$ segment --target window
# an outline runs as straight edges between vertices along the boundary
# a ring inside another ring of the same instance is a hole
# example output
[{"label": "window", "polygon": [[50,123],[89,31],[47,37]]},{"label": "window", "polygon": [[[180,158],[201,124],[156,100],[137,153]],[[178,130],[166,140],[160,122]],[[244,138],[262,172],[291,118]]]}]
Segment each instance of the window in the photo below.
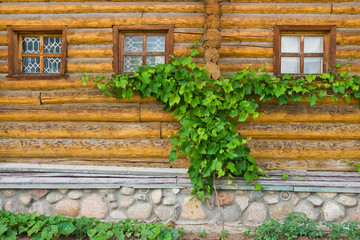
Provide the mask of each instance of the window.
[{"label": "window", "polygon": [[114,69],[116,74],[135,72],[137,66],[145,65],[146,64],[153,65],[166,63],[167,59],[173,53],[173,25],[147,25],[143,26],[114,26]]},{"label": "window", "polygon": [[66,27],[16,27],[12,26],[8,28],[9,38],[9,77],[12,78],[24,78],[28,79],[35,78],[56,78],[65,75],[66,43]]},{"label": "window", "polygon": [[336,26],[308,26],[286,25],[277,25],[274,29],[274,71],[275,75],[291,74],[294,75],[319,74],[335,69]]}]

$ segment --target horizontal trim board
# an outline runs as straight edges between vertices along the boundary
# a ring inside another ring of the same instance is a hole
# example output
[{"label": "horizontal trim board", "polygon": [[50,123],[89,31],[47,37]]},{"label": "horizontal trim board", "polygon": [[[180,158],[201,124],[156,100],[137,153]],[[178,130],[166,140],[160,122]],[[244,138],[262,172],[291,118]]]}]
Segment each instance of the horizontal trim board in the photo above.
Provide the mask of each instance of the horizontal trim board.
[{"label": "horizontal trim board", "polygon": [[53,3],[40,4],[28,3],[23,3],[20,5],[17,3],[3,3],[0,10],[0,14],[50,14],[57,13],[55,14],[68,13],[110,13],[133,12],[163,12],[202,13],[204,9],[203,3],[172,2],[133,2],[126,2],[116,3],[112,2],[92,3],[85,3],[87,2],[80,3],[76,2],[60,3],[51,2]]},{"label": "horizontal trim board", "polygon": [[[186,174],[186,169],[131,168],[76,166],[61,165],[63,166],[42,165],[20,164],[3,164],[0,174],[0,188],[9,189],[14,188],[33,189],[37,188],[41,189],[62,188],[76,189],[83,188],[118,188],[121,186],[127,186],[143,188],[191,188],[190,180]],[[330,172],[318,171],[278,171],[266,171],[265,174],[269,174],[270,178],[264,178],[260,181],[255,181],[262,184],[264,190],[313,192],[339,192],[360,193],[360,182],[355,180],[360,179],[359,173]],[[239,186],[227,185],[227,179],[217,179],[217,189],[232,190],[253,190],[253,183],[246,184],[242,178],[234,178],[233,183]],[[281,180],[282,173],[295,174],[303,178],[296,180],[294,176],[289,180]],[[330,179],[327,175],[331,175]]]}]

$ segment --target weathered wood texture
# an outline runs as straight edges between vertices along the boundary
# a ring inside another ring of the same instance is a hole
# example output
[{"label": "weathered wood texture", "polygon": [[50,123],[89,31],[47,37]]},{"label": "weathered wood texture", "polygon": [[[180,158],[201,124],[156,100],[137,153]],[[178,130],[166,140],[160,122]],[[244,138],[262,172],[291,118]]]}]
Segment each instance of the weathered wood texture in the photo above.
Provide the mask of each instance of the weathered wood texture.
[{"label": "weathered wood texture", "polygon": [[[251,64],[252,68],[265,67],[265,71],[273,72],[274,24],[315,25],[337,25],[336,42],[337,46],[336,57],[339,63],[349,63],[352,72],[360,73],[360,1],[322,0],[250,0],[236,0],[222,1],[221,6],[218,1],[186,0],[139,0],[135,1],[115,0],[111,1],[99,0],[82,1],[68,0],[4,0],[0,8],[0,129],[0,163],[22,163],[86,165],[154,167],[169,168],[188,167],[189,161],[182,157],[173,163],[169,163],[167,159],[171,146],[167,138],[179,130],[180,126],[170,113],[162,111],[162,106],[153,98],[142,99],[138,94],[129,99],[106,98],[92,83],[84,86],[81,81],[81,74],[96,75],[113,73],[113,26],[123,26],[157,24],[174,24],[174,56],[190,55],[190,47],[196,39],[201,41],[196,46],[200,53],[197,60],[199,66],[206,64],[213,77],[218,77],[220,73],[236,72]],[[307,100],[279,107],[275,100],[260,104],[260,117],[256,120],[251,119],[238,125],[237,131],[252,139],[248,144],[260,167],[270,169],[300,169],[304,170],[353,171],[357,169],[347,165],[344,158],[354,162],[360,161],[360,119],[359,100],[334,102],[329,98],[320,100],[318,105],[310,107]],[[44,25],[67,25],[67,76],[61,79],[32,79],[10,80],[5,78],[8,72],[8,42],[7,25],[39,26]]]},{"label": "weathered wood texture", "polygon": [[[5,164],[0,173],[0,188],[5,188],[16,189],[21,188],[30,189],[69,188],[118,188],[122,186],[126,186],[144,188],[187,188],[192,186],[185,169],[177,169],[139,168],[116,167],[98,166],[94,167],[88,166],[75,166],[59,167],[52,165]],[[269,176],[255,181],[256,183],[261,184],[264,190],[291,191],[300,192],[333,192],[356,193],[360,192],[359,176],[358,173],[319,171],[303,171],[299,170],[285,171],[277,171],[264,171],[264,174]],[[244,179],[238,178],[234,178],[231,185],[226,184],[227,179],[217,179],[216,184],[216,188],[220,189],[245,190],[254,190],[254,183],[245,183]],[[285,173],[289,174],[289,179],[283,181],[281,176]]]}]

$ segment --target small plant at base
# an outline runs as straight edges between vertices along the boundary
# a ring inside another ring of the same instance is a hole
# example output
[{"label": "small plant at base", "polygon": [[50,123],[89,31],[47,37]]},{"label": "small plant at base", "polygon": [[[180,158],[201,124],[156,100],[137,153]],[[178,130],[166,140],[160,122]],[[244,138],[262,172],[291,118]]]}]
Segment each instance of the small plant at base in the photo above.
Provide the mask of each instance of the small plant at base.
[{"label": "small plant at base", "polygon": [[227,237],[229,233],[227,230],[222,230],[221,233],[221,240],[228,240]]},{"label": "small plant at base", "polygon": [[201,237],[205,238],[206,236],[206,231],[205,230],[201,232],[199,232],[199,237]]}]

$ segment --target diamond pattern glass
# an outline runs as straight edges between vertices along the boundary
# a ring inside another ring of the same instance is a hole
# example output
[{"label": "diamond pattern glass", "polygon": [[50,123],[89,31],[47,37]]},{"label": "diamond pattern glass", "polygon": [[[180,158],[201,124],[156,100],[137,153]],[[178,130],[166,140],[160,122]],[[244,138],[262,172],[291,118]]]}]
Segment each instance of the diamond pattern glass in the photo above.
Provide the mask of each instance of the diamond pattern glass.
[{"label": "diamond pattern glass", "polygon": [[282,36],[281,39],[281,52],[284,53],[299,53],[300,51],[300,37],[296,36]]},{"label": "diamond pattern glass", "polygon": [[22,42],[22,53],[40,53],[40,37],[23,37]]},{"label": "diamond pattern glass", "polygon": [[304,73],[307,74],[318,74],[322,73],[322,57],[304,57]]},{"label": "diamond pattern glass", "polygon": [[44,60],[44,73],[60,73],[61,59],[62,58],[50,57],[45,57]]},{"label": "diamond pattern glass", "polygon": [[300,70],[300,58],[298,57],[281,57],[281,73],[284,74],[299,74]]},{"label": "diamond pattern glass", "polygon": [[124,56],[124,72],[133,72],[138,70],[138,66],[141,66],[142,64],[142,56]]},{"label": "diamond pattern glass", "polygon": [[136,35],[138,36],[125,36],[124,48],[124,52],[142,52],[143,50],[142,43],[143,45],[143,38],[144,37]]},{"label": "diamond pattern glass", "polygon": [[40,73],[40,57],[23,57],[22,60],[22,72],[25,73]]},{"label": "diamond pattern glass", "polygon": [[62,41],[61,37],[44,37],[44,53],[61,53]]},{"label": "diamond pattern glass", "polygon": [[165,36],[147,36],[146,45],[146,51],[149,52],[165,52]]},{"label": "diamond pattern glass", "polygon": [[165,56],[147,56],[146,59],[146,64],[150,65],[151,66],[155,66],[157,64],[164,64],[165,62]]}]

